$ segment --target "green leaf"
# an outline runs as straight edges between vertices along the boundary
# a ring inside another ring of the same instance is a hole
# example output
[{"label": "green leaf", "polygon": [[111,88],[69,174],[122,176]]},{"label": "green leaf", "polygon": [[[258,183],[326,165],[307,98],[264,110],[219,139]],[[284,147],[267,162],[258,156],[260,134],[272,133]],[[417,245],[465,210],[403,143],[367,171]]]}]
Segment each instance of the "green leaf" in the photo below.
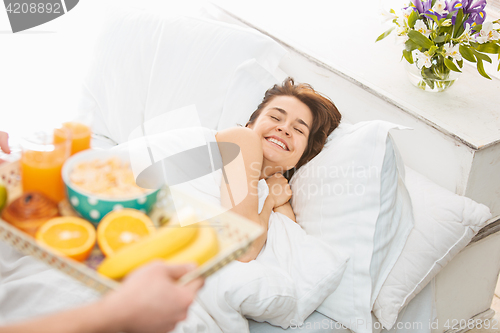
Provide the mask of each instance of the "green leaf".
[{"label": "green leaf", "polygon": [[457,63],[460,68],[464,67],[463,66],[463,60],[457,60]]},{"label": "green leaf", "polygon": [[[455,21],[454,31],[453,35],[455,38],[459,37],[462,32],[463,32],[463,10],[461,9],[459,9]],[[460,31],[460,34],[459,33]]]},{"label": "green leaf", "polygon": [[416,22],[419,17],[419,14],[414,10],[413,10],[410,15],[408,19],[408,26],[413,29]]},{"label": "green leaf", "polygon": [[403,50],[403,56],[407,61],[408,63],[412,64],[414,63],[412,53],[411,51]]},{"label": "green leaf", "polygon": [[472,27],[471,28],[471,29],[477,32],[480,32],[482,28],[482,25],[476,25]]},{"label": "green leaf", "polygon": [[500,45],[493,42],[487,42],[489,43],[480,44],[476,49],[481,52],[493,54],[500,54]]},{"label": "green leaf", "polygon": [[472,49],[472,51],[478,60],[479,59],[486,61],[490,63],[492,63],[492,61],[490,57],[486,55],[476,51],[477,50]]},{"label": "green leaf", "polygon": [[441,36],[437,36],[437,37],[433,39],[434,43],[440,43],[445,42],[446,36],[442,35]]},{"label": "green leaf", "polygon": [[444,63],[446,66],[448,68],[453,71],[457,72],[461,72],[452,61],[447,58],[444,58]]},{"label": "green leaf", "polygon": [[451,39],[453,31],[453,26],[441,26],[438,31],[440,35],[449,36],[450,40]]},{"label": "green leaf", "polygon": [[471,62],[476,62],[476,59],[473,52],[472,51],[469,47],[462,45],[459,46],[459,51],[463,58]]},{"label": "green leaf", "polygon": [[439,20],[438,20],[436,15],[428,14],[427,13],[426,17],[430,18],[430,19],[438,24],[439,24]]},{"label": "green leaf", "polygon": [[414,42],[418,45],[426,49],[428,49],[435,45],[434,44],[430,39],[429,39],[419,32],[415,30],[412,30],[408,32],[408,37]]},{"label": "green leaf", "polygon": [[395,28],[396,27],[393,27],[389,29],[379,36],[376,40],[376,42],[377,42],[383,39],[389,35]]},{"label": "green leaf", "polygon": [[486,73],[484,69],[483,64],[481,59],[478,59],[477,64],[477,69],[480,74],[484,77],[491,80],[491,79]]},{"label": "green leaf", "polygon": [[412,51],[419,48],[419,45],[418,45],[410,39],[408,39],[405,43],[405,50],[410,51]]},{"label": "green leaf", "polygon": [[[431,88],[429,89],[434,89],[434,83],[433,79],[436,79],[431,70],[425,67],[423,67],[421,71],[421,74],[422,78],[426,84]],[[425,89],[425,87],[422,87],[422,89]]]}]

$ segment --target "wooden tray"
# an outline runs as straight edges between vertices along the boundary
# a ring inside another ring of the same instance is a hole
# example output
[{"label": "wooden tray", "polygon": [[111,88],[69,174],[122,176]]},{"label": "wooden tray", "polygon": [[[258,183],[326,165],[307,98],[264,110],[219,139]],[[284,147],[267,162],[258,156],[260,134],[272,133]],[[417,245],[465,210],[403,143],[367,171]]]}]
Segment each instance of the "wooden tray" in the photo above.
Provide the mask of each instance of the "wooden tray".
[{"label": "wooden tray", "polygon": [[[211,226],[216,230],[219,239],[220,251],[216,256],[193,271],[180,278],[179,283],[185,283],[199,276],[208,276],[244,253],[255,239],[261,235],[264,229],[255,223],[234,213],[222,210],[222,208],[197,199],[185,193],[178,193],[181,199],[176,201],[177,206],[181,208],[188,208],[200,217],[207,216],[216,216],[208,220]],[[103,257],[97,245],[89,258],[83,263],[61,256],[41,246],[30,236],[1,219],[0,220],[0,239],[9,244],[23,254],[30,255],[59,270],[101,293],[117,288],[120,283],[97,273],[94,269]],[[6,183],[9,194],[9,203],[22,194],[21,183],[20,166],[18,161],[0,164],[0,178]],[[59,207],[62,215],[70,215],[74,214],[66,204]],[[158,210],[163,209],[156,205],[151,214],[156,216],[163,215]]]}]

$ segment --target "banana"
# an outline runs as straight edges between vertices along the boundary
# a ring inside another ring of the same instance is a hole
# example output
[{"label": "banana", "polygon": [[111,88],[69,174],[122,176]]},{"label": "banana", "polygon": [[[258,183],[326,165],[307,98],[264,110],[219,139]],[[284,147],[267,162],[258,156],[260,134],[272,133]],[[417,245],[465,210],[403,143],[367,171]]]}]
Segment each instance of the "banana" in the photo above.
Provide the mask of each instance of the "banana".
[{"label": "banana", "polygon": [[175,263],[195,263],[199,265],[203,264],[217,254],[219,250],[219,245],[217,235],[214,229],[206,223],[198,223],[199,231],[197,237],[192,243],[169,256],[165,257],[165,262],[170,264]]},{"label": "banana", "polygon": [[[190,245],[197,235],[199,228],[195,226],[179,227],[181,226],[166,226],[159,229],[154,233],[137,242],[125,247],[121,249],[113,255],[105,258],[97,270],[101,274],[114,279],[119,279],[123,277],[131,271],[144,264],[155,259],[161,259],[169,256],[182,248]],[[187,217],[187,221],[192,219],[191,223],[196,222],[196,216],[192,215]]]}]

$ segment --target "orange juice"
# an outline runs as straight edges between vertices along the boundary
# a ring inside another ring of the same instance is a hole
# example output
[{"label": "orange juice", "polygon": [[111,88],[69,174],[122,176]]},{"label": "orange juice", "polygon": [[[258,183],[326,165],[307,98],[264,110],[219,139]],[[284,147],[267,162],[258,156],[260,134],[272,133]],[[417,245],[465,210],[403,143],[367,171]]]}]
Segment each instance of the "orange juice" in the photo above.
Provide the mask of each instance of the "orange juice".
[{"label": "orange juice", "polygon": [[[90,148],[91,132],[90,128],[83,124],[76,122],[67,122],[62,124],[63,129],[68,129],[71,134],[71,155],[83,150]],[[54,142],[56,143],[63,142],[65,139],[59,135],[63,132],[55,130],[54,133]]]},{"label": "orange juice", "polygon": [[[44,135],[41,140],[30,141],[26,140],[23,144],[23,150],[21,158],[21,172],[23,191],[37,191],[44,194],[57,203],[65,198],[65,192],[61,172],[62,167],[70,152],[70,142],[67,138],[62,143],[52,143],[52,135]],[[66,137],[62,133],[59,137],[62,139]],[[45,141],[50,140],[50,142]]]}]

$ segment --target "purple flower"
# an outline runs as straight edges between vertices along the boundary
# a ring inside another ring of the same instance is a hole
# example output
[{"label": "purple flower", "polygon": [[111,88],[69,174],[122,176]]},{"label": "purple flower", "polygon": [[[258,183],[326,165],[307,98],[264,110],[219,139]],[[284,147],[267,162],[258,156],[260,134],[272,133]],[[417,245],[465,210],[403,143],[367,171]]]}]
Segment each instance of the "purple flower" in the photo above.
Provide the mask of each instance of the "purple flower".
[{"label": "purple flower", "polygon": [[431,9],[432,7],[432,0],[411,0],[414,6],[419,13],[424,13]]},{"label": "purple flower", "polygon": [[460,9],[462,9],[466,19],[463,23],[464,29],[468,23],[472,27],[477,24],[481,24],[485,21],[486,15],[484,9],[486,5],[486,0],[477,0],[479,1],[471,0],[452,0],[447,3],[447,9],[452,15],[452,24],[455,24],[457,14]]},{"label": "purple flower", "polygon": [[456,14],[456,12],[461,8],[463,8],[463,4],[461,0],[453,0],[448,2],[447,3],[447,8],[446,8],[450,13],[455,12],[455,16]]},{"label": "purple flower", "polygon": [[464,13],[466,14],[471,13],[478,13],[484,11],[484,9],[486,5],[486,0],[479,0],[475,2],[472,1],[474,0],[470,0],[466,7],[465,5]]},{"label": "purple flower", "polygon": [[464,15],[476,12],[477,13],[484,10],[484,9],[486,5],[486,0],[479,0],[475,2],[474,1],[476,0],[454,0],[447,2],[447,9],[450,13],[453,12],[458,12],[459,9],[463,9]]},{"label": "purple flower", "polygon": [[440,14],[435,11],[431,9],[428,9],[423,15],[429,18],[430,18],[429,15],[433,15],[437,17],[438,20],[440,20],[447,17],[448,13]]},{"label": "purple flower", "polygon": [[475,25],[482,25],[486,18],[486,14],[484,11],[480,11],[478,12],[472,12],[469,17],[464,23],[464,27],[468,24],[472,27],[470,28],[474,28]]}]

